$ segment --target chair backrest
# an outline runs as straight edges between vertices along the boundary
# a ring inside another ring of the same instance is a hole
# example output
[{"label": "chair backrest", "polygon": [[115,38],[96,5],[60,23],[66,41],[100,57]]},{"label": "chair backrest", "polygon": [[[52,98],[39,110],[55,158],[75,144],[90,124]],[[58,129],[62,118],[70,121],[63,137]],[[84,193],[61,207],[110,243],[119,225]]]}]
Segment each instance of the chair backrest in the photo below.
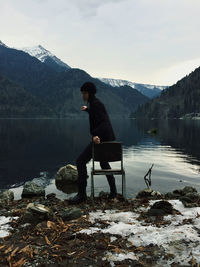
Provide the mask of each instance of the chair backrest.
[{"label": "chair backrest", "polygon": [[122,161],[122,142],[110,141],[108,142],[103,142],[99,144],[93,144],[93,153],[92,158],[93,156],[93,161],[102,161],[111,162],[118,161]]}]

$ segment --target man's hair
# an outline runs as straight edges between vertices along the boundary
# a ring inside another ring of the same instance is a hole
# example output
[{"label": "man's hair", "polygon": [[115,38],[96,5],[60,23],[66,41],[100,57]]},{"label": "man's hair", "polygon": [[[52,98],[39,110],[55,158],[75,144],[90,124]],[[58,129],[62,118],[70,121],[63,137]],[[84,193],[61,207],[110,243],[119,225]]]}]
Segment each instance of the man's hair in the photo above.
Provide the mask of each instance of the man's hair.
[{"label": "man's hair", "polygon": [[81,86],[80,90],[83,91],[87,91],[90,95],[93,94],[93,95],[96,94],[96,90],[97,92],[95,84],[91,82],[86,82]]}]

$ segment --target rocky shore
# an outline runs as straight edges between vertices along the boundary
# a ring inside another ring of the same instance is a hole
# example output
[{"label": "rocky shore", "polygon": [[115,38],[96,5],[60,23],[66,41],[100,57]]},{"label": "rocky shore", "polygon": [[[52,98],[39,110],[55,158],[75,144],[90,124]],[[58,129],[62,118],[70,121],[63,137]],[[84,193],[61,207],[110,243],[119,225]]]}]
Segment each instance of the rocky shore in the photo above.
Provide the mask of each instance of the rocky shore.
[{"label": "rocky shore", "polygon": [[146,189],[138,193],[136,198],[124,200],[122,195],[118,194],[116,199],[110,200],[106,199],[109,194],[102,192],[92,201],[89,196],[87,202],[74,206],[70,206],[67,200],[59,200],[54,193],[45,196],[44,190],[34,183],[29,182],[24,187],[21,200],[14,200],[13,191],[6,190],[0,194],[0,266],[11,266],[15,267],[24,266],[166,266],[199,266],[200,262],[200,194],[192,187],[186,187],[182,189],[178,189],[163,195],[150,189]]}]

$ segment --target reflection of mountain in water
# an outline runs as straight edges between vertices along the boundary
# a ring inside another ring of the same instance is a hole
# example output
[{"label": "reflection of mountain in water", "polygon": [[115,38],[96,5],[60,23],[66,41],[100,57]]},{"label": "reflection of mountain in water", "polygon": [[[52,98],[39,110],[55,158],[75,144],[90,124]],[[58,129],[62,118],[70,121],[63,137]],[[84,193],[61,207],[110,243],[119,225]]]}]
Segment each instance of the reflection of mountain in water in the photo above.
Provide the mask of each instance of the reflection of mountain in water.
[{"label": "reflection of mountain in water", "polygon": [[[76,159],[91,139],[87,114],[85,114],[86,119],[81,120],[57,119],[17,119],[1,120],[0,137],[0,188],[8,187],[11,185],[24,182],[40,176],[40,172],[44,171],[48,172],[48,179],[53,177],[59,168],[69,163],[76,164]],[[192,164],[195,160],[200,162],[200,144],[198,139],[200,135],[200,122],[196,121],[149,121],[123,120],[112,120],[112,124],[118,141],[122,141],[124,148],[132,146],[137,146],[139,150],[141,145],[158,144],[171,146],[185,154],[189,155],[189,160]],[[147,133],[150,128],[158,128],[158,136],[152,136]]]},{"label": "reflection of mountain in water", "polygon": [[158,135],[154,137],[160,141],[160,145],[169,145],[174,148],[178,151],[189,156],[187,159],[190,163],[200,165],[200,144],[199,140],[200,132],[200,121],[192,120],[161,120],[163,121],[155,120],[149,121],[141,120],[136,122],[141,130],[145,132],[152,128],[158,128]]},{"label": "reflection of mountain in water", "polygon": [[[75,164],[77,157],[82,151],[91,139],[89,131],[89,125],[86,113],[86,119],[80,120],[52,119],[48,120],[38,119],[19,119],[1,120],[0,137],[0,159],[1,163],[0,170],[1,186],[9,185],[32,179],[39,176],[40,171],[47,171],[51,177],[60,167],[69,163]],[[142,132],[129,120],[112,120],[117,139],[124,142],[124,146],[129,146],[135,144],[141,140],[143,136]]]}]

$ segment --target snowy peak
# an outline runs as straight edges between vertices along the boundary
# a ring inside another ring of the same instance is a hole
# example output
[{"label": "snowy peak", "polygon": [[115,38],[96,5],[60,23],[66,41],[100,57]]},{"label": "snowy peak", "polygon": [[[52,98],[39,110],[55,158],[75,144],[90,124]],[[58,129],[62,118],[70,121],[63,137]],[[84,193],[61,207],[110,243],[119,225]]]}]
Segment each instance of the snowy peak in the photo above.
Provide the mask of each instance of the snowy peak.
[{"label": "snowy peak", "polygon": [[30,47],[26,47],[22,48],[22,50],[32,56],[37,58],[42,62],[44,62],[46,58],[46,57],[51,56],[49,57],[54,57],[54,55],[50,52],[44,48],[40,45],[36,46]]},{"label": "snowy peak", "polygon": [[0,46],[9,47],[7,46],[6,46],[0,39]]},{"label": "snowy peak", "polygon": [[54,55],[49,51],[46,49],[41,45],[36,45],[38,46],[29,47],[25,47],[21,49],[23,51],[34,57],[35,57],[42,62],[52,67],[58,71],[62,71],[68,69],[70,69],[70,66],[69,66]]},{"label": "snowy peak", "polygon": [[97,78],[100,80],[105,83],[110,85],[114,87],[118,87],[127,85],[137,90],[144,95],[150,98],[153,98],[159,95],[160,95],[161,91],[167,88],[167,86],[161,86],[145,84],[141,84],[125,80],[118,79],[106,78]]}]

